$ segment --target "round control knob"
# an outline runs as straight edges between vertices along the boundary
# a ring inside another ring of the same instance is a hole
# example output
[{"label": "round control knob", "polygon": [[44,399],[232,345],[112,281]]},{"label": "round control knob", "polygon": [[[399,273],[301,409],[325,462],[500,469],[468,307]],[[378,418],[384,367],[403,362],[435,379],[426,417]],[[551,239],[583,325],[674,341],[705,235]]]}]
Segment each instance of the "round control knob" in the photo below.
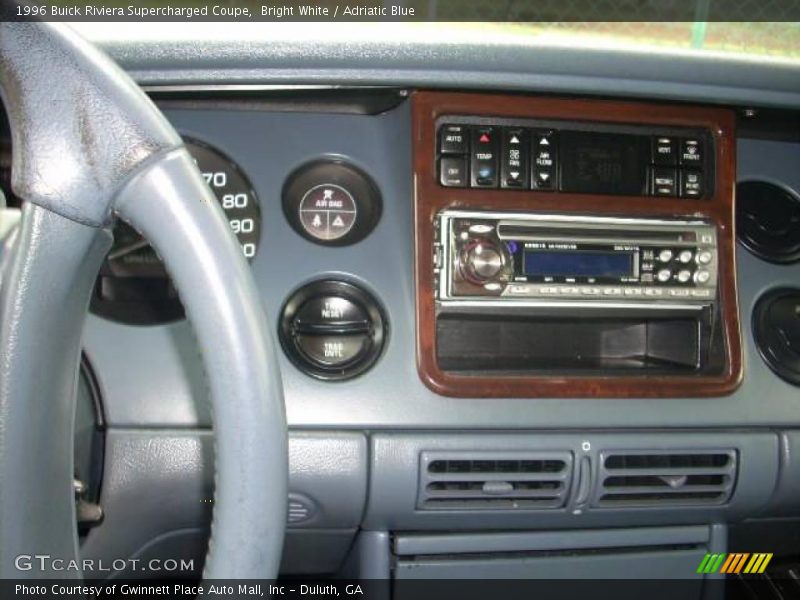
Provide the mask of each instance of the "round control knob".
[{"label": "round control knob", "polygon": [[664,249],[659,252],[658,256],[658,260],[665,263],[670,261],[672,259],[673,255],[672,251],[669,249]]},{"label": "round control knob", "polygon": [[710,279],[710,272],[703,270],[698,270],[694,276],[694,281],[699,284],[703,284],[707,283]]},{"label": "round control knob", "polygon": [[679,282],[684,283],[688,282],[692,276],[691,272],[688,270],[681,270],[678,274],[678,278]]},{"label": "round control knob", "polygon": [[668,269],[662,269],[657,273],[657,277],[658,281],[662,282],[666,282],[671,278],[672,274],[670,270]]},{"label": "round control knob", "polygon": [[693,256],[693,252],[690,250],[684,250],[680,252],[679,257],[679,261],[684,264],[688,263],[692,260]]},{"label": "round control knob", "polygon": [[463,273],[465,278],[475,283],[483,283],[495,278],[501,274],[505,265],[505,259],[501,250],[491,242],[478,241],[469,245],[466,249],[463,260]]}]

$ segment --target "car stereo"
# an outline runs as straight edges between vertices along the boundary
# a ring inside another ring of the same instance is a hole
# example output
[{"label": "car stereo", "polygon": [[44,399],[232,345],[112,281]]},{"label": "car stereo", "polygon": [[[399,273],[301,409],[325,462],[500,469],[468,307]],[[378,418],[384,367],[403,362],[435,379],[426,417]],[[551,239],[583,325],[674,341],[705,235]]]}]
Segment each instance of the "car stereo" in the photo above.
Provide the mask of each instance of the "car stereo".
[{"label": "car stereo", "polygon": [[704,221],[622,218],[453,210],[447,209],[438,214],[434,250],[438,283],[435,289],[437,300],[450,303],[491,301],[511,304],[545,300],[551,303],[580,300],[617,305],[630,302],[665,305],[693,303],[710,304],[715,298],[718,278],[716,230],[710,223]]}]

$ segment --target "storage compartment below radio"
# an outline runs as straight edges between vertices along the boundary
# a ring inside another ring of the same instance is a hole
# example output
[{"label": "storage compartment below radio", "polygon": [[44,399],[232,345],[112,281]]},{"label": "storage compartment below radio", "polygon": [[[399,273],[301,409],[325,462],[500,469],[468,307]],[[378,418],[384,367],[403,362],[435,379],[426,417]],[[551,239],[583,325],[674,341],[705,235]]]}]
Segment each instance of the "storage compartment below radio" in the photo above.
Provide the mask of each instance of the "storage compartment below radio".
[{"label": "storage compartment below radio", "polygon": [[439,367],[444,371],[473,374],[599,375],[613,373],[620,375],[651,374],[673,374],[688,375],[713,371],[712,349],[709,343],[713,338],[711,308],[682,313],[674,311],[650,311],[638,315],[629,309],[615,315],[594,311],[587,314],[555,315],[525,312],[496,314],[459,312],[440,314],[437,319],[437,356]]}]

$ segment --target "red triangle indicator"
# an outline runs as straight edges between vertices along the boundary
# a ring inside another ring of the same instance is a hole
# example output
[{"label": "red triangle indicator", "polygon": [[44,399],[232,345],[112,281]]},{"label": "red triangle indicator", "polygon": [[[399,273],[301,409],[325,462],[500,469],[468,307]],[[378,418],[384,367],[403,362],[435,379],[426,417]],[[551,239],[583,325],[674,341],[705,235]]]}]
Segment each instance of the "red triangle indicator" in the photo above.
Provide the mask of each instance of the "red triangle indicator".
[{"label": "red triangle indicator", "polygon": [[484,133],[484,135],[483,133],[479,139],[479,141],[482,143],[489,143],[490,139],[488,135]]}]

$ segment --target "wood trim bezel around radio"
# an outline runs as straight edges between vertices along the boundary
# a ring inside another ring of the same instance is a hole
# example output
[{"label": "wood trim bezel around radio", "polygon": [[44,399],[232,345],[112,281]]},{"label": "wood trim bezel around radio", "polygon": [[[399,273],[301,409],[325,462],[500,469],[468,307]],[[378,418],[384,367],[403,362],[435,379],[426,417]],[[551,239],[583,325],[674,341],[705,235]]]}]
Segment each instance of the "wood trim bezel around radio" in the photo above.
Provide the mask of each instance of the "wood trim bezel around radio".
[{"label": "wood trim bezel around radio", "polygon": [[[735,171],[735,116],[732,109],[544,96],[418,91],[412,94],[415,239],[416,343],[418,373],[424,383],[436,393],[450,397],[489,398],[585,397],[626,398],[710,397],[731,394],[740,384],[743,371],[740,326],[736,284],[734,211]],[[718,305],[723,331],[725,365],[718,374],[573,376],[540,374],[476,375],[442,371],[437,362],[433,258],[435,217],[444,208],[502,211],[530,211],[597,216],[621,216],[643,218],[705,218],[717,226],[719,271]],[[703,200],[693,200],[669,197],[601,195],[522,190],[457,188],[443,187],[438,183],[436,165],[436,122],[443,116],[555,120],[574,122],[701,129],[709,131],[714,141],[714,191]]]}]

